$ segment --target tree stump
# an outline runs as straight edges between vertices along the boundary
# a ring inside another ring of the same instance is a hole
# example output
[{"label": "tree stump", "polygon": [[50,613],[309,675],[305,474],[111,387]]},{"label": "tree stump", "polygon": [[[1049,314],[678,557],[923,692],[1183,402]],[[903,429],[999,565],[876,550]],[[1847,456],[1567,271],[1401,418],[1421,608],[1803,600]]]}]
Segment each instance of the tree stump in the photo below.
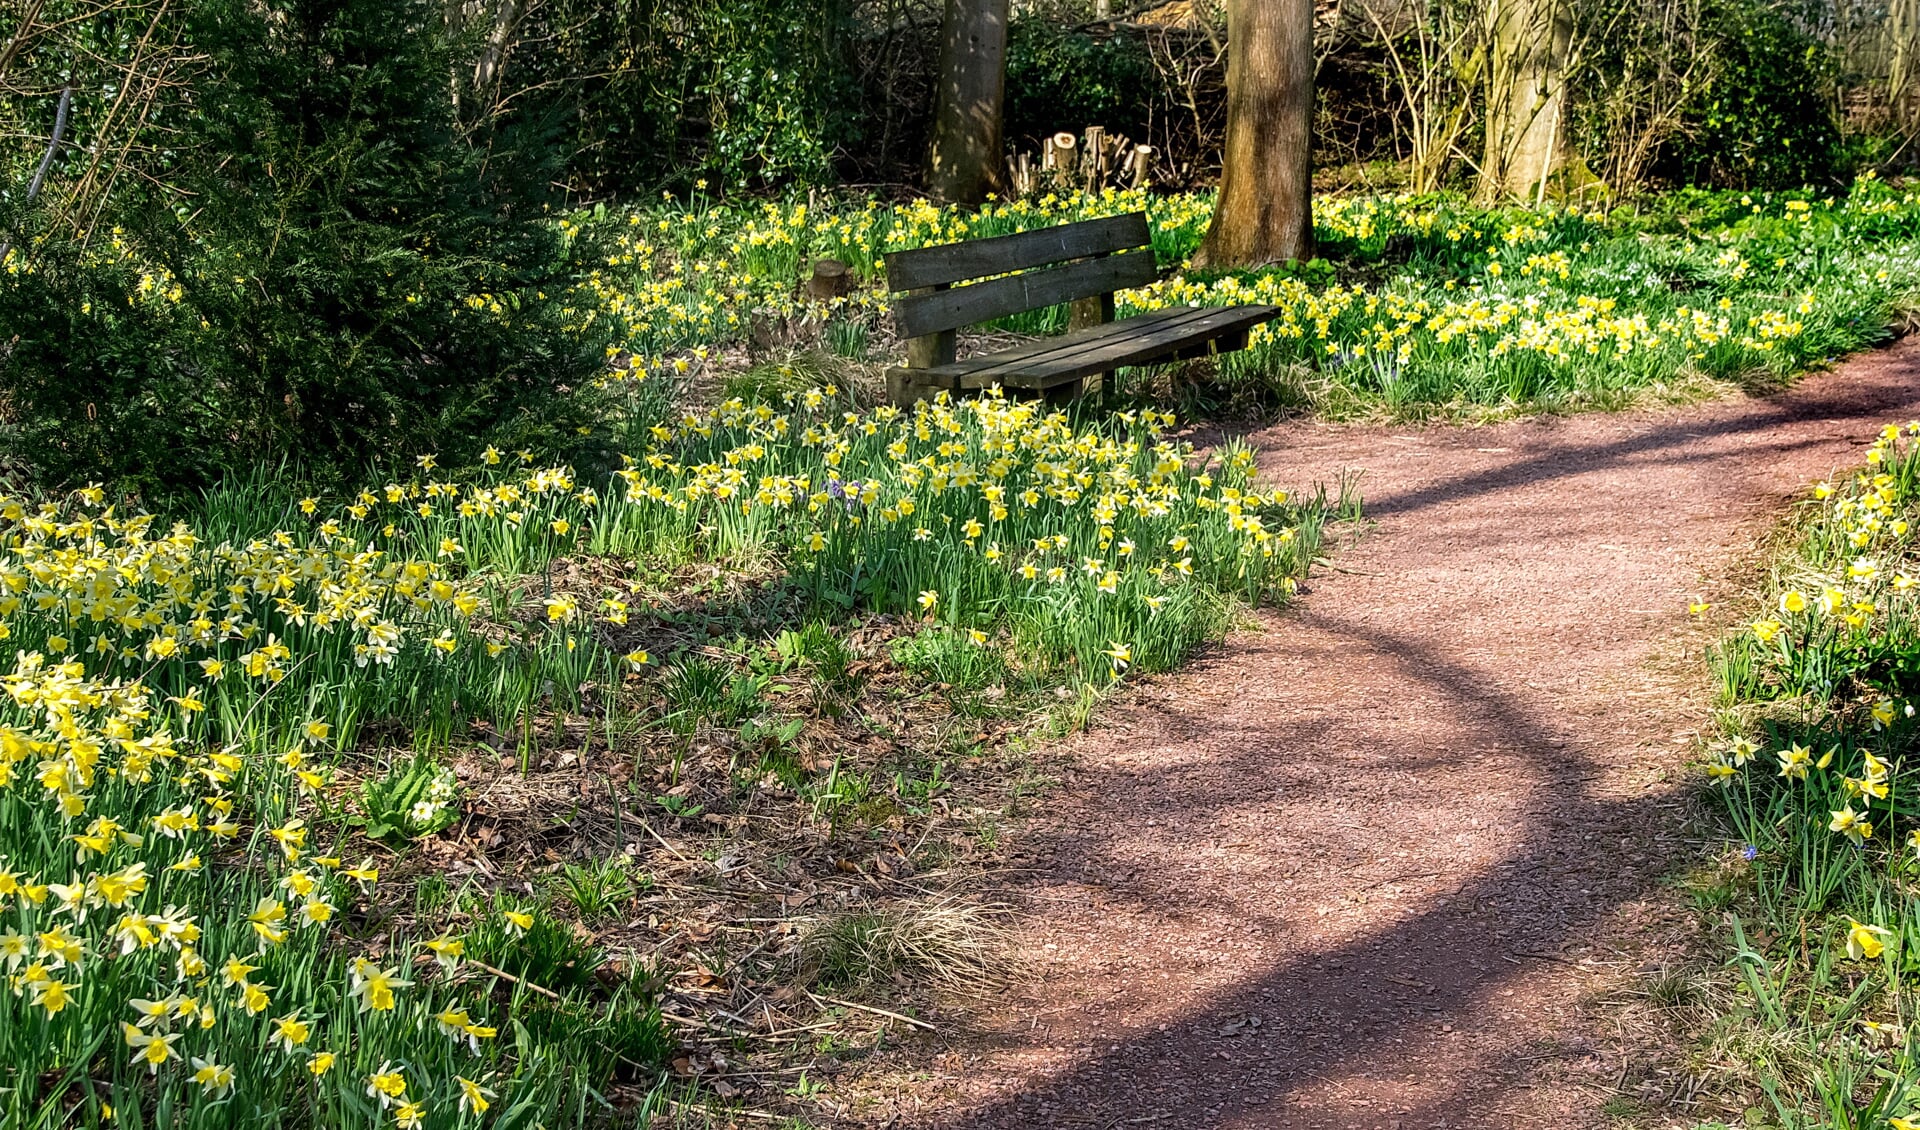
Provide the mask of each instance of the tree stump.
[{"label": "tree stump", "polygon": [[807,285],[807,291],[810,299],[818,303],[828,303],[837,298],[845,297],[852,289],[853,279],[846,264],[836,259],[824,258],[815,261]]},{"label": "tree stump", "polygon": [[1151,145],[1137,145],[1132,154],[1132,188],[1143,190],[1150,186],[1150,172],[1154,149]]},{"label": "tree stump", "polygon": [[1057,133],[1051,138],[1048,150],[1051,160],[1048,165],[1059,177],[1070,181],[1075,170],[1075,162],[1077,139],[1074,134],[1062,131]]}]

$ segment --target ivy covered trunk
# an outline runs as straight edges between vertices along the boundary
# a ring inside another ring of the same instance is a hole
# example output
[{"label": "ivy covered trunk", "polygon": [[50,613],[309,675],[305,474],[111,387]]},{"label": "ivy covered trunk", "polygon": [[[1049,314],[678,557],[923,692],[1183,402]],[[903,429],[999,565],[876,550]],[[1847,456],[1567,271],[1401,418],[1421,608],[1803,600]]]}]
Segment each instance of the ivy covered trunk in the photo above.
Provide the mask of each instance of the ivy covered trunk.
[{"label": "ivy covered trunk", "polygon": [[1573,28],[1572,11],[1566,0],[1494,0],[1489,38],[1491,65],[1488,76],[1487,119],[1480,191],[1488,200],[1511,196],[1535,201],[1545,193],[1548,181],[1565,165],[1567,132],[1565,78]]}]

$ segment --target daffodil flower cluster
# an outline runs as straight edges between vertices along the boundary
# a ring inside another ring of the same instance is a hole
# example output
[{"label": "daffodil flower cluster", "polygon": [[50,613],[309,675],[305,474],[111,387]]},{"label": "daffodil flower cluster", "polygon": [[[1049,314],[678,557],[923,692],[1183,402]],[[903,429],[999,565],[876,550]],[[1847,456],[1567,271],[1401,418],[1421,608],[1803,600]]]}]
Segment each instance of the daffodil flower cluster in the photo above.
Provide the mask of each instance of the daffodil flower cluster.
[{"label": "daffodil flower cluster", "polygon": [[[402,1128],[484,1113],[510,1079],[516,1091],[583,1094],[558,1082],[567,1062],[506,1057],[494,998],[467,990],[467,941],[457,933],[349,941],[337,928],[380,879],[376,865],[343,857],[335,751],[373,720],[442,726],[459,709],[510,724],[539,697],[612,687],[651,658],[625,641],[631,594],[557,585],[536,571],[563,554],[640,552],[673,541],[711,555],[754,546],[774,549],[818,598],[911,615],[973,647],[1021,643],[1024,662],[1059,664],[1092,681],[1172,663],[1214,623],[1223,597],[1284,600],[1312,556],[1321,511],[1254,484],[1252,451],[1229,445],[1205,459],[1171,436],[1172,416],[1145,410],[1086,426],[1040,404],[998,395],[860,412],[827,387],[769,406],[735,400],[658,425],[602,490],[580,484],[572,471],[489,449],[480,466],[446,475],[424,454],[409,475],[337,500],[300,500],[298,528],[227,541],[113,507],[96,487],[57,502],[0,497],[0,636],[16,654],[0,700],[0,1050],[26,1079],[55,1079],[111,1042],[119,1048],[101,1109],[166,1103],[336,1110],[371,1101]],[[457,799],[450,773],[435,769],[405,822],[430,828]],[[498,933],[524,935],[534,914],[504,907]]]},{"label": "daffodil flower cluster", "polygon": [[[1816,695],[1824,699],[1845,691],[1852,680],[1864,677],[1896,694],[1902,669],[1914,662],[1913,626],[1920,611],[1920,561],[1915,561],[1912,514],[1920,422],[1884,428],[1865,454],[1866,467],[1845,480],[1815,483],[1808,503],[1816,510],[1807,524],[1798,570],[1783,577],[1765,612],[1750,623],[1742,638],[1734,643],[1756,691],[1779,696]],[[1871,709],[1872,726],[1882,729],[1892,721],[1885,696]]]},{"label": "daffodil flower cluster", "polygon": [[[1913,595],[1920,567],[1912,534],[1920,458],[1920,422],[1884,428],[1866,450],[1860,469],[1814,483],[1778,553],[1756,613],[1729,627],[1714,657],[1722,693],[1718,716],[1727,732],[1705,759],[1715,798],[1743,846],[1735,872],[1744,906],[1727,916],[1742,978],[1760,1006],[1741,1024],[1763,1026],[1768,1049],[1798,1045],[1827,1069],[1904,1081],[1914,1076],[1912,959],[1916,943],[1913,877],[1920,868],[1920,827],[1914,819],[1912,752],[1917,714],[1910,692],[1920,671],[1920,610]],[[1914,1093],[1898,1082],[1882,1094],[1882,1121],[1895,1130],[1920,1128]],[[1805,1069],[1774,1071],[1778,1058],[1771,1049],[1759,1067],[1795,1103],[1824,1091]]]},{"label": "daffodil flower cluster", "polygon": [[794,397],[785,411],[735,400],[655,429],[655,449],[630,457],[601,515],[604,542],[629,546],[665,530],[702,531],[721,546],[771,538],[794,548],[796,566],[821,593],[907,611],[982,637],[1001,622],[1044,656],[1112,674],[1132,662],[1164,667],[1182,654],[1192,607],[1209,592],[1237,592],[1250,601],[1285,599],[1310,558],[1299,521],[1285,494],[1251,486],[1252,454],[1243,448],[1225,449],[1211,467],[1196,467],[1192,450],[1166,437],[1171,417],[1151,411],[1120,414],[1108,428],[1076,428],[1062,412],[997,394],[954,402],[943,395],[906,411],[884,406],[866,413],[848,411],[828,389]]},{"label": "daffodil flower cluster", "polygon": [[[313,850],[302,797],[313,790],[308,767],[327,744],[327,724],[309,723],[302,742],[274,758],[182,737],[173,714],[138,676],[102,678],[77,657],[57,661],[24,650],[6,677],[0,717],[0,842],[9,846],[0,868],[0,961],[8,992],[0,997],[0,1041],[18,1078],[49,1078],[89,1056],[111,1034],[125,1073],[103,1108],[147,1104],[163,1093],[182,1103],[218,1103],[241,1091],[255,1099],[304,1093],[325,1108],[336,1105],[334,1064],[362,1060],[370,1040],[390,1048],[453,1043],[439,1058],[460,1058],[468,1078],[491,1074],[497,1057],[483,1044],[498,1033],[456,1005],[440,1005],[433,1029],[434,993],[403,1000],[414,980],[364,955],[343,964],[328,933],[340,907],[378,881],[378,868]],[[442,937],[423,950],[449,973],[461,956],[459,941]],[[435,1086],[449,1109],[465,1094],[451,1074]]]}]

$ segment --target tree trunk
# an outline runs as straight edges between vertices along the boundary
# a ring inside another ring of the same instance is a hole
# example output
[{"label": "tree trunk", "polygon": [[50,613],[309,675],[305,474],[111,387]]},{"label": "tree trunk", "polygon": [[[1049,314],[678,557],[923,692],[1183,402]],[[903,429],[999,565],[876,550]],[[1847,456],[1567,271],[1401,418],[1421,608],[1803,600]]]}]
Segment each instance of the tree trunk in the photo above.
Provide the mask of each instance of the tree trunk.
[{"label": "tree trunk", "polygon": [[1002,149],[1002,119],[1009,9],[1009,0],[946,0],[943,19],[938,91],[928,183],[930,196],[943,203],[979,205],[988,193],[1004,191],[1004,155]]},{"label": "tree trunk", "polygon": [[1211,224],[1195,262],[1213,266],[1249,266],[1304,259],[1312,255],[1311,150],[1314,93],[1313,0],[1228,0],[1227,123],[1221,185]]},{"label": "tree trunk", "polygon": [[1565,71],[1572,38],[1572,13],[1566,0],[1492,0],[1485,153],[1481,173],[1481,195],[1488,200],[1509,197],[1537,200],[1545,193],[1548,180],[1565,165]]},{"label": "tree trunk", "polygon": [[1891,0],[1887,25],[1891,46],[1889,74],[1889,103],[1896,125],[1903,130],[1912,130],[1920,125],[1920,0]]}]

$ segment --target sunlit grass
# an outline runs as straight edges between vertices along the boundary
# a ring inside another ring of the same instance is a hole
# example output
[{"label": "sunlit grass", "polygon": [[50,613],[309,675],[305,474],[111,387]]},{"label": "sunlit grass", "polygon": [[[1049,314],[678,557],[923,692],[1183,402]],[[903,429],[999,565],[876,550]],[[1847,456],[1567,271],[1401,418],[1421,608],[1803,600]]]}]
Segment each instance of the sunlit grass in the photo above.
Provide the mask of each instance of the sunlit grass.
[{"label": "sunlit grass", "polygon": [[[656,1068],[668,1040],[644,987],[585,977],[601,959],[548,914],[563,901],[589,922],[626,903],[640,882],[615,861],[572,867],[541,902],[418,883],[411,913],[396,918],[380,884],[396,853],[456,818],[459,783],[433,756],[475,720],[526,739],[538,717],[656,707],[663,724],[740,726],[760,749],[777,749],[794,731],[759,719],[759,687],[696,655],[651,656],[632,633],[640,598],[587,565],[603,557],[766,561],[821,619],[882,613],[914,622],[898,661],[954,686],[978,686],[1013,669],[1090,689],[1173,664],[1219,628],[1229,602],[1284,602],[1316,554],[1327,507],[1252,483],[1252,453],[1232,445],[1204,457],[1168,436],[1172,418],[1148,411],[1092,422],[1001,397],[859,411],[829,388],[770,404],[733,400],[649,429],[618,472],[596,487],[567,467],[534,467],[531,455],[490,452],[480,467],[442,468],[423,453],[410,474],[344,498],[291,498],[265,481],[213,494],[199,513],[173,523],[123,510],[95,488],[52,499],[0,498],[0,632],[16,657],[0,686],[0,957],[11,992],[0,997],[0,1121],[12,1124],[224,1125],[582,1123],[606,1113],[599,1091],[614,1072]],[[847,694],[849,654],[827,630],[783,634],[773,649],[811,672],[826,708]],[[875,783],[834,763],[816,787],[788,768],[827,820],[869,802]],[[397,726],[412,753],[385,747]]]},{"label": "sunlit grass", "polygon": [[[568,230],[594,264],[575,299],[579,319],[612,319],[643,375],[698,363],[692,352],[746,339],[753,324],[808,315],[879,340],[885,325],[884,253],[1144,209],[1165,279],[1119,296],[1120,315],[1186,304],[1265,303],[1282,308],[1281,317],[1253,332],[1249,349],[1223,360],[1219,379],[1232,385],[1276,381],[1320,387],[1323,409],[1416,415],[1453,407],[1616,407],[1649,390],[1684,390],[1708,380],[1778,379],[1881,339],[1890,314],[1913,294],[1920,271],[1920,205],[1914,194],[1865,178],[1845,194],[1696,194],[1666,210],[1482,207],[1453,196],[1333,197],[1316,201],[1316,234],[1323,259],[1302,269],[1196,273],[1188,265],[1211,217],[1210,195],[1110,191],[994,204],[972,213],[926,204],[738,205],[695,198],[631,212],[595,211],[568,220]],[[863,285],[820,310],[799,297],[796,285],[814,258],[844,260]],[[997,327],[1027,333],[1058,333],[1066,324],[1064,307],[1004,318]]]},{"label": "sunlit grass", "polygon": [[1714,1016],[1715,1047],[1740,1061],[1752,1095],[1781,1126],[1899,1127],[1920,1118],[1920,1098],[1912,1087],[1920,1037],[1911,1028],[1918,997],[1913,976],[1920,950],[1920,810],[1914,802],[1914,692],[1920,683],[1920,560],[1912,527],[1920,501],[1920,425],[1887,428],[1868,450],[1864,469],[1815,485],[1751,621],[1724,640],[1714,656],[1721,689],[1721,735],[1710,750],[1705,768],[1737,841],[1726,849],[1730,885],[1714,910],[1726,924],[1735,1012]]}]

